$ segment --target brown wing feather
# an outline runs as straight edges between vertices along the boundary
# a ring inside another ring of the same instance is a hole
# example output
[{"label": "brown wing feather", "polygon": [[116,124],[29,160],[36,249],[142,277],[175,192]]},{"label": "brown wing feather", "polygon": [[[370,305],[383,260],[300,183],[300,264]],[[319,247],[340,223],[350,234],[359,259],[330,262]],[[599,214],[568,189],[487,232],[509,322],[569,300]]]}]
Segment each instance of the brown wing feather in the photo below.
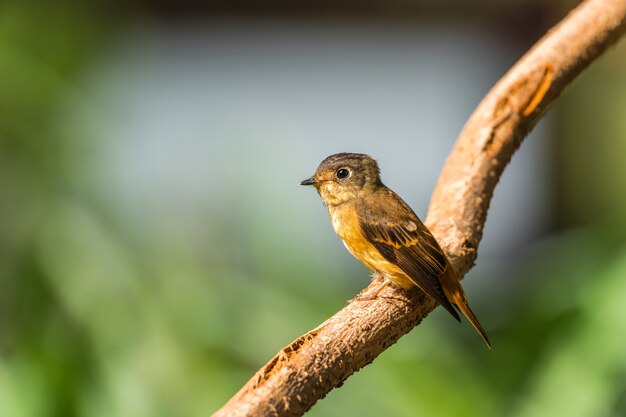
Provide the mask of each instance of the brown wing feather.
[{"label": "brown wing feather", "polygon": [[387,260],[395,264],[413,280],[415,284],[438,302],[454,317],[460,321],[458,314],[446,296],[439,277],[445,270],[448,264],[446,257],[430,232],[407,206],[403,204],[412,216],[403,218],[400,222],[394,221],[382,213],[370,217],[367,212],[360,219],[360,224],[363,235]]}]

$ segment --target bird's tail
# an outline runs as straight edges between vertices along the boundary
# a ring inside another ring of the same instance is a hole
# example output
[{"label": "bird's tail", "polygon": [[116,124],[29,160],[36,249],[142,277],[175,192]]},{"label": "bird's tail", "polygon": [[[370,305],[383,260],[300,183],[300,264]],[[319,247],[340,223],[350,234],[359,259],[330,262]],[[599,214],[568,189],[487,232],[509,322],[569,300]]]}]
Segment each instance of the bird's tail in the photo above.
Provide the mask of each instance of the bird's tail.
[{"label": "bird's tail", "polygon": [[483,339],[487,346],[491,349],[491,344],[487,335],[485,331],[466,301],[465,297],[462,297],[462,300],[455,297],[452,302],[456,305],[463,314],[480,335]]},{"label": "bird's tail", "polygon": [[441,278],[442,284],[447,297],[461,312],[480,335],[483,339],[487,346],[491,349],[491,344],[487,335],[484,329],[469,306],[460,282],[451,266],[449,263]]}]

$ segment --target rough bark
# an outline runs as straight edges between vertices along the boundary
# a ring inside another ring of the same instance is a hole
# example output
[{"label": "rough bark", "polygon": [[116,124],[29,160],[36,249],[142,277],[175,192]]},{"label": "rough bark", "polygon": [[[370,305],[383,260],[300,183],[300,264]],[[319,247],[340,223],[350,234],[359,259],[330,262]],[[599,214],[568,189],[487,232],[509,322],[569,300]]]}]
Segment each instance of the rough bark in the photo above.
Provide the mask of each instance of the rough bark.
[{"label": "rough bark", "polygon": [[[524,138],[566,86],[621,36],[626,29],[626,0],[587,0],[547,33],[487,94],[466,123],[444,167],[433,195],[426,222],[447,253],[460,277],[467,273],[474,263],[493,191],[505,167]],[[412,329],[437,306],[435,302],[417,290],[410,293],[388,286],[376,300],[352,302],[317,328],[299,338],[283,349],[252,377],[214,416],[300,416],[334,388],[341,385],[350,375],[371,362],[383,351]]]}]

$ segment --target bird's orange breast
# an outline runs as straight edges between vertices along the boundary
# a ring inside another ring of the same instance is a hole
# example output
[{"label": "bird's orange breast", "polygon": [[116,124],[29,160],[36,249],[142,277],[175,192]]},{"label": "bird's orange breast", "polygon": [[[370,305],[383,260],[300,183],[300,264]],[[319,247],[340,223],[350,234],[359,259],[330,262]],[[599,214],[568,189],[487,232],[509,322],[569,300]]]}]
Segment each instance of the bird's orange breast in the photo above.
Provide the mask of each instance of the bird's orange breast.
[{"label": "bird's orange breast", "polygon": [[339,235],[348,251],[359,261],[365,266],[373,272],[379,272],[388,278],[395,284],[405,288],[415,285],[411,279],[396,265],[388,261],[362,234],[359,217],[355,208],[351,204],[348,203],[333,207],[329,206],[329,214],[335,232]]}]

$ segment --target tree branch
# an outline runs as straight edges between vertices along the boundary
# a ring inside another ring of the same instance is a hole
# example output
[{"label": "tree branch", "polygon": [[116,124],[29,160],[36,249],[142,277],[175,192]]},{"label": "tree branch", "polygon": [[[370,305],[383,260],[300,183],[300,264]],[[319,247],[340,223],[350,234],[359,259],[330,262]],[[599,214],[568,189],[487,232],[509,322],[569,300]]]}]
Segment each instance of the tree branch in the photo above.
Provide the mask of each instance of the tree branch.
[{"label": "tree branch", "polygon": [[[547,33],[489,92],[466,123],[445,165],[433,195],[426,222],[447,253],[460,277],[473,267],[493,191],[505,167],[524,138],[566,86],[621,36],[626,29],[626,0],[587,0]],[[408,292],[388,286],[376,300],[352,302],[317,328],[299,338],[283,349],[252,377],[214,416],[300,416],[357,370],[373,361],[379,354],[418,324],[437,306],[434,301],[418,290]]]}]

